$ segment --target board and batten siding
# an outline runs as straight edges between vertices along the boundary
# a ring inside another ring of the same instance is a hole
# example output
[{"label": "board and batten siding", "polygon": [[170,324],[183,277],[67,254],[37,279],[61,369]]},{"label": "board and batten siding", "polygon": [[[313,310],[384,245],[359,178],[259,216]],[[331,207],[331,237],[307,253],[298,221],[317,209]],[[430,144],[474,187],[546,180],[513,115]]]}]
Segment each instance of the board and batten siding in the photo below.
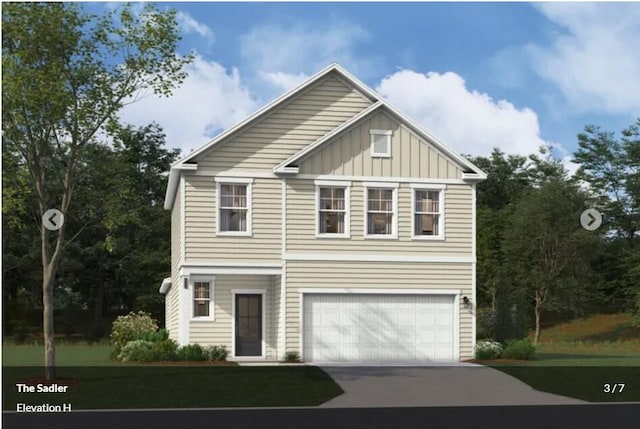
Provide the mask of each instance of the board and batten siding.
[{"label": "board and batten siding", "polygon": [[245,170],[272,171],[273,167],[291,156],[370,106],[372,102],[340,80],[335,73],[331,73],[293,98],[288,102],[237,134],[224,143],[198,158],[198,170],[214,171]]},{"label": "board and batten siding", "polygon": [[470,185],[447,184],[445,191],[445,240],[412,240],[412,190],[408,183],[400,183],[398,190],[398,239],[378,239],[364,238],[365,224],[365,196],[362,182],[352,181],[350,194],[350,238],[316,238],[316,187],[313,180],[297,179],[287,179],[286,236],[286,252],[366,252],[420,255],[451,255],[472,257],[472,189]]},{"label": "board and batten siding", "polygon": [[[286,351],[300,351],[301,343],[300,328],[300,289],[309,288],[331,288],[350,289],[350,293],[357,293],[357,288],[376,289],[452,289],[460,292],[460,297],[467,296],[475,303],[475,299],[472,295],[472,263],[380,263],[321,261],[288,261],[286,276],[287,287],[286,296],[286,320],[287,326]],[[459,341],[460,360],[473,358],[472,342],[472,332],[473,314],[465,307],[460,298]]]},{"label": "board and batten siding", "polygon": [[186,232],[186,261],[192,261],[221,263],[226,262],[245,262],[249,259],[254,262],[269,263],[281,263],[281,184],[279,179],[267,179],[255,178],[252,187],[252,236],[224,236],[216,235],[217,198],[215,177],[187,175],[186,180],[185,224]]},{"label": "board and batten siding", "polygon": [[178,293],[180,284],[179,270],[182,259],[182,254],[181,254],[183,239],[181,235],[182,203],[182,191],[180,185],[178,187],[171,213],[171,287],[165,297],[165,326],[169,333],[171,339],[178,340],[179,320],[179,295]]},{"label": "board and batten siding", "polygon": [[[414,177],[446,179],[461,179],[461,169],[446,156],[427,143],[407,127],[391,117],[387,112],[379,109],[347,131],[329,141],[307,158],[300,163],[299,173],[329,175],[391,177]],[[371,142],[370,130],[391,130],[391,158],[371,157]]]},{"label": "board and batten siding", "polygon": [[262,289],[266,290],[264,307],[265,311],[265,336],[264,340],[266,353],[266,359],[276,359],[277,349],[273,309],[275,300],[279,300],[279,296],[275,297],[272,276],[244,275],[216,275],[214,282],[214,313],[215,321],[203,321],[191,320],[189,325],[190,343],[198,343],[204,346],[215,345],[224,345],[231,354],[234,337],[233,326],[232,289]]}]

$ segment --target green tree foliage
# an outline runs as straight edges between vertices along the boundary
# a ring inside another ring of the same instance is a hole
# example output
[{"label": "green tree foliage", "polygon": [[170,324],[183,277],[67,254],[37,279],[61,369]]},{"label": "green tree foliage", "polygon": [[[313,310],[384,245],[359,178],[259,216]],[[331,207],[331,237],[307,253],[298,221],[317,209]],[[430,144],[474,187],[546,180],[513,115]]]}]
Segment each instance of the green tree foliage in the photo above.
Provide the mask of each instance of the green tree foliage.
[{"label": "green tree foliage", "polygon": [[600,275],[598,279],[599,289],[602,304],[608,308],[619,308],[621,307],[635,311],[636,319],[640,320],[640,233],[640,117],[635,123],[623,130],[619,139],[614,133],[592,125],[585,127],[585,131],[578,136],[579,148],[575,154],[575,160],[581,164],[576,177],[588,184],[589,191],[597,201],[604,216],[603,228],[609,233],[603,241],[603,250],[594,263]]},{"label": "green tree foliage", "polygon": [[[134,100],[147,90],[166,96],[186,77],[182,67],[193,57],[180,57],[176,52],[180,35],[174,11],[160,12],[152,5],[146,5],[141,13],[135,13],[130,4],[99,16],[89,14],[75,3],[6,3],[2,9],[2,91],[2,123],[3,137],[21,157],[27,167],[37,203],[34,211],[38,220],[48,208],[57,207],[68,219],[75,214],[70,210],[77,183],[77,174],[84,166],[89,148],[100,131],[114,131],[118,112],[126,102]],[[55,378],[55,358],[53,312],[54,280],[61,261],[67,227],[66,223],[58,232],[51,233],[40,225],[44,338],[46,377]]]},{"label": "green tree foliage", "polygon": [[524,291],[529,301],[533,303],[535,322],[534,343],[538,343],[543,310],[557,306],[573,306],[579,303],[578,299],[584,286],[582,280],[588,280],[588,260],[585,256],[589,241],[590,234],[581,227],[578,220],[581,213],[586,207],[586,197],[575,185],[561,177],[551,177],[537,188],[532,188],[521,198],[505,231],[504,249],[507,256],[507,270],[518,291]]}]

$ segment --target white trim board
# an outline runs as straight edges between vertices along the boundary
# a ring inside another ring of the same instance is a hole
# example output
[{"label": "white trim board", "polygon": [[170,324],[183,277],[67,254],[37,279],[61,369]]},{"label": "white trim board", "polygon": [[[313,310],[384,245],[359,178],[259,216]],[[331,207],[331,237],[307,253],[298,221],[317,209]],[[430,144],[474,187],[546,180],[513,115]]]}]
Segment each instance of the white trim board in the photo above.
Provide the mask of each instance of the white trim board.
[{"label": "white trim board", "polygon": [[375,253],[347,253],[325,252],[288,252],[285,253],[285,261],[322,261],[345,262],[380,262],[435,263],[443,263],[470,264],[475,262],[475,256],[443,255],[416,255],[412,253],[406,255]]},{"label": "white trim board", "polygon": [[302,294],[385,294],[390,295],[394,294],[423,295],[458,295],[462,294],[462,289],[439,289],[417,288],[415,289],[407,288],[328,288],[299,288],[298,292]]},{"label": "white trim board", "polygon": [[183,276],[200,275],[213,275],[217,274],[240,275],[279,275],[283,272],[281,266],[275,267],[239,266],[209,266],[205,265],[203,266],[184,266],[179,269],[179,275]]},{"label": "white trim board", "polygon": [[361,176],[339,175],[300,173],[293,178],[298,179],[309,179],[314,180],[337,181],[366,182],[387,182],[410,183],[423,184],[427,186],[448,185],[469,185],[469,183],[459,179],[445,179],[431,178],[409,177],[391,176],[387,177],[381,176]]},{"label": "white trim board", "polygon": [[188,260],[180,267],[231,267],[254,268],[279,268],[283,267],[281,262],[252,262],[252,263],[232,261],[216,262],[206,261]]}]

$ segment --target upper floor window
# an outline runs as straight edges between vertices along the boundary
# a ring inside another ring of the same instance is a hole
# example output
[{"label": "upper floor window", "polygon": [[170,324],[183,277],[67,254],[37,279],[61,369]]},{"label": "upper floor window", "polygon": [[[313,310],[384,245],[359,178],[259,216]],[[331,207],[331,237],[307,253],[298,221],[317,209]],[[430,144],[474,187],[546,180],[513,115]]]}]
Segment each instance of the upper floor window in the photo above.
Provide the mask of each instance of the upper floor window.
[{"label": "upper floor window", "polygon": [[444,238],[444,219],[443,210],[444,190],[414,188],[413,193],[414,209],[413,218],[413,230],[414,238]]},{"label": "upper floor window", "polygon": [[337,183],[317,183],[317,236],[323,236],[346,237],[349,235],[349,187],[347,184],[335,182]]},{"label": "upper floor window", "polygon": [[391,157],[391,140],[392,130],[370,130],[371,140],[371,153],[370,151],[372,157]]},{"label": "upper floor window", "polygon": [[241,181],[236,179],[232,181],[217,178],[218,184],[218,205],[217,230],[218,234],[241,235],[251,235],[251,182],[245,180]]},{"label": "upper floor window", "polygon": [[397,184],[383,187],[377,187],[382,185],[369,184],[365,184],[366,194],[366,230],[365,237],[394,238],[397,236],[396,230],[397,216],[397,199],[396,194],[397,188]]}]

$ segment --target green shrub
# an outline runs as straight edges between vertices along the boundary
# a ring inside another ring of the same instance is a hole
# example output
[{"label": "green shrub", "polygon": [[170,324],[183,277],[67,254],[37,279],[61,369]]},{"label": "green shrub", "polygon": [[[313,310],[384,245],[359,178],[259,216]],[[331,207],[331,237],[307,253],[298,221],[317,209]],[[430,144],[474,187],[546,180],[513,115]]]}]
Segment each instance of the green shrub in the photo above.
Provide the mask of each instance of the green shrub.
[{"label": "green shrub", "polygon": [[524,360],[532,359],[535,354],[535,346],[526,338],[523,339],[507,341],[503,350],[502,357],[506,359],[526,359]]},{"label": "green shrub", "polygon": [[132,312],[125,316],[119,316],[113,323],[110,337],[114,347],[112,353],[112,357],[118,357],[121,350],[128,342],[138,340],[147,334],[152,333],[158,330],[157,324],[148,313],[140,311],[136,313]]},{"label": "green shrub", "polygon": [[488,339],[486,340],[482,340],[477,342],[475,348],[475,355],[476,359],[483,360],[488,360],[500,358],[503,352],[503,346],[498,342]]},{"label": "green shrub", "polygon": [[156,342],[164,341],[169,339],[169,334],[167,330],[163,329],[160,329],[156,331],[147,332],[141,335],[139,339],[142,339],[147,341]]},{"label": "green shrub", "polygon": [[154,361],[173,361],[177,359],[177,354],[178,344],[173,340],[167,338],[159,341],[153,342]]},{"label": "green shrub", "polygon": [[117,359],[124,362],[129,361],[134,361],[147,362],[155,360],[155,353],[153,349],[154,343],[144,340],[136,340],[127,342],[124,346],[122,346],[117,356]]},{"label": "green shrub", "polygon": [[185,361],[203,361],[208,360],[208,356],[206,351],[204,350],[202,346],[196,343],[197,344],[189,344],[178,348],[177,352],[177,356],[178,360]]},{"label": "green shrub", "polygon": [[301,362],[299,353],[295,351],[290,351],[292,352],[286,352],[285,355],[285,361],[288,362]]},{"label": "green shrub", "polygon": [[228,355],[228,351],[224,345],[219,346],[215,345],[207,348],[206,351],[209,361],[226,361]]}]

